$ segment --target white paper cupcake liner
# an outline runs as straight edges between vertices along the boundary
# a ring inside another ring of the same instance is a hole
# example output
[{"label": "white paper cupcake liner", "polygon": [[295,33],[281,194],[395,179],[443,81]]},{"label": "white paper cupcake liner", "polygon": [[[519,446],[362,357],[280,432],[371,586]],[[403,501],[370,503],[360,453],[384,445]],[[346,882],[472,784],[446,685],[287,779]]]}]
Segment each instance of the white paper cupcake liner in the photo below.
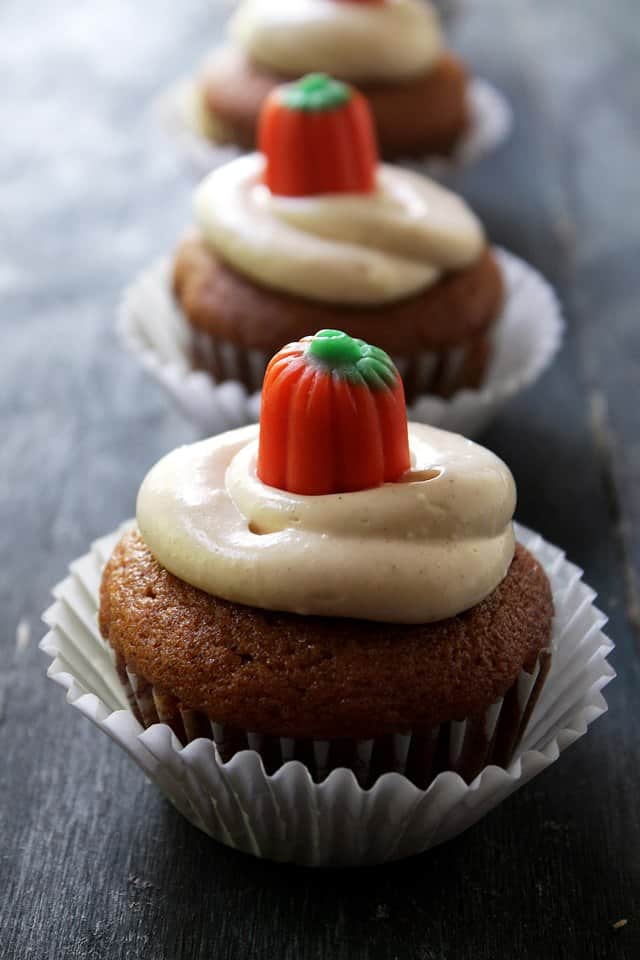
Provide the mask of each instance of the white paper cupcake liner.
[{"label": "white paper cupcake liner", "polygon": [[[500,91],[487,81],[475,78],[469,83],[468,94],[470,125],[450,157],[407,158],[406,164],[432,176],[444,176],[475,163],[498,148],[509,137],[513,124],[513,114],[508,101]],[[208,128],[213,133],[212,121],[204,115],[201,99],[194,78],[190,77],[177,83],[159,98],[153,106],[153,111],[161,125],[175,142],[199,179],[221,165],[240,156],[244,152],[232,144],[215,142],[203,132]]]},{"label": "white paper cupcake liner", "polygon": [[[498,248],[497,252],[506,287],[505,305],[495,327],[493,352],[484,384],[478,389],[462,389],[447,399],[425,393],[407,407],[410,418],[472,437],[484,429],[509,399],[534,382],[550,364],[561,343],[564,326],[560,308],[553,289],[536,270],[514,255]],[[250,392],[241,382],[230,380],[217,384],[207,372],[192,369],[192,334],[171,292],[170,262],[164,258],[145,270],[124,293],[118,319],[119,334],[124,345],[165,389],[183,412],[204,434],[212,434],[256,421],[259,415],[260,391]]]},{"label": "white paper cupcake liner", "polygon": [[[457,386],[467,374],[469,363],[474,369],[477,353],[486,351],[489,356],[494,348],[495,336],[491,330],[481,338],[476,338],[463,346],[437,351],[418,351],[400,356],[393,355],[394,362],[403,380],[406,400],[409,405],[429,393],[430,384],[438,384],[437,394],[455,394]],[[215,383],[224,383],[235,380],[241,383],[249,396],[260,392],[267,365],[272,355],[263,351],[245,348],[224,340],[216,339],[207,333],[190,329],[188,351],[194,368],[208,373]],[[486,360],[482,367],[489,366]]]},{"label": "white paper cupcake liner", "polygon": [[443,772],[423,791],[399,773],[384,773],[368,791],[361,788],[351,770],[335,769],[323,782],[315,783],[304,765],[294,760],[267,776],[258,753],[246,749],[223,764],[212,741],[202,738],[182,747],[169,727],[161,722],[144,731],[129,708],[110,651],[99,634],[96,618],[101,571],[123,529],[94,543],[91,552],[72,564],[70,576],[54,589],[55,602],[43,616],[50,629],[40,646],[53,660],[47,675],[67,689],[67,700],[118,742],[188,820],[216,840],[256,856],[317,866],[381,863],[422,852],[462,832],[557,759],[561,751],[585,733],[589,724],[607,709],[601,690],[616,675],[606,659],[614,645],[601,631],[607,618],[594,606],[594,592],[581,581],[581,570],[566,560],[563,553],[526,528],[516,525],[517,539],[538,558],[550,579],[555,607],[550,671],[509,768],[488,765],[468,786],[457,773]]}]

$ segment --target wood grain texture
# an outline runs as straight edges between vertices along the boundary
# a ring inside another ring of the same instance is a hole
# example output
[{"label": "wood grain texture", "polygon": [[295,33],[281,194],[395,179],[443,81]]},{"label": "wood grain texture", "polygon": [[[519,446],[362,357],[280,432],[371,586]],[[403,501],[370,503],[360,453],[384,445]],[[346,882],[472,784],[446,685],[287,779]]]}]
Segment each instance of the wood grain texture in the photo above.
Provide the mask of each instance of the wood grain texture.
[{"label": "wood grain texture", "polygon": [[35,648],[49,589],[91,540],[131,514],[138,482],[158,456],[194,435],[114,341],[113,322],[118,293],[140,267],[171,247],[189,216],[190,181],[148,113],[153,95],[191,67],[217,35],[221,9],[204,1],[119,3],[5,0],[2,10],[0,200],[2,213],[0,393],[2,431],[0,483],[0,594],[3,662],[0,677],[0,952],[4,960],[232,960],[276,957],[280,960],[482,960],[486,958],[620,960],[640,956],[639,692],[640,688],[640,454],[639,427],[640,167],[640,22],[636,0],[484,0],[460,27],[456,42],[469,61],[510,96],[518,119],[510,145],[454,181],[481,213],[493,238],[531,261],[556,285],[567,308],[569,331],[560,361],[490,430],[485,441],[512,465],[519,488],[518,518],[564,548],[585,570],[611,620],[619,677],[607,692],[611,712],[556,764],[462,837],[426,855],[392,866],[346,873],[310,872],[251,860],[215,844],[182,820],[123,754],[66,705],[60,692],[44,679],[45,661]]}]

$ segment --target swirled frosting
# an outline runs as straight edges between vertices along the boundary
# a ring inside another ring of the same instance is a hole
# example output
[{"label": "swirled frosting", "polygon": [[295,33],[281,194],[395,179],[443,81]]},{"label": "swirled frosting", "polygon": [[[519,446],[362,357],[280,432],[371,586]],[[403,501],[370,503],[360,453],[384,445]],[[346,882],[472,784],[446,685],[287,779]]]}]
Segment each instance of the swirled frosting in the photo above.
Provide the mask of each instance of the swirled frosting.
[{"label": "swirled frosting", "polygon": [[262,484],[256,477],[257,425],[243,428],[176,450],[160,461],[145,478],[138,496],[137,519],[142,536],[159,563],[181,579],[205,591],[228,600],[272,610],[403,623],[431,622],[459,614],[484,599],[505,577],[515,550],[512,517],[515,505],[515,486],[509,469],[493,453],[459,435],[414,423],[409,425],[412,466],[401,482],[353,493],[318,496],[297,495]]},{"label": "swirled frosting", "polygon": [[264,160],[260,154],[252,154],[225,165],[211,173],[196,190],[194,203],[196,218],[205,240],[223,260],[258,283],[310,299],[346,304],[382,304],[414,295],[435,283],[444,271],[462,268],[477,260],[486,242],[480,222],[460,197],[428,178],[390,165],[379,164],[376,192],[365,194],[340,194],[290,198],[273,195],[261,182]]},{"label": "swirled frosting", "polygon": [[230,22],[229,37],[254,62],[283,74],[293,76],[311,71],[327,72],[347,80],[390,80],[406,78],[429,69],[441,54],[443,43],[437,15],[432,7],[423,0],[387,0],[383,3],[336,2],[332,0],[244,0]]}]

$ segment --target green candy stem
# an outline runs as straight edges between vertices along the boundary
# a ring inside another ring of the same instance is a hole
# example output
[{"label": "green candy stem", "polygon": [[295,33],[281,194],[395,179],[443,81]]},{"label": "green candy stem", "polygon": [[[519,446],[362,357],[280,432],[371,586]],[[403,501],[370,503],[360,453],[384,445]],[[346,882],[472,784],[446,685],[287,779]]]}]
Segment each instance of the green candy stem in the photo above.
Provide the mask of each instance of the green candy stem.
[{"label": "green candy stem", "polygon": [[313,336],[308,352],[314,357],[324,362],[327,366],[334,367],[350,364],[354,364],[363,357],[360,345],[363,341],[358,341],[341,331],[330,329],[323,329]]},{"label": "green candy stem", "polygon": [[321,73],[314,73],[305,76],[294,83],[286,85],[281,91],[281,101],[288,109],[312,112],[332,110],[348,103],[351,98],[350,88],[345,84]]},{"label": "green candy stem", "polygon": [[353,338],[340,330],[322,329],[312,337],[307,350],[308,355],[326,369],[353,383],[359,383],[373,389],[391,388],[396,384],[398,376],[394,363],[386,352],[359,339]]}]

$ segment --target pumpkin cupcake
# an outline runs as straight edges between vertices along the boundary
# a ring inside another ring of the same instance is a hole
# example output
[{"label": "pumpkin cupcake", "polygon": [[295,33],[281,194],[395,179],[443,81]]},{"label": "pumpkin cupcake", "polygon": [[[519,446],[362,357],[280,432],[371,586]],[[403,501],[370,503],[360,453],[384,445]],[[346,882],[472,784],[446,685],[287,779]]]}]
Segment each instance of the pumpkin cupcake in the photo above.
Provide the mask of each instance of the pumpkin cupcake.
[{"label": "pumpkin cupcake", "polygon": [[284,347],[271,361],[265,378],[260,426],[245,427],[172,452],[150,471],[138,495],[137,526],[123,536],[106,566],[101,587],[100,630],[113,651],[134,712],[143,726],[167,722],[183,744],[199,737],[213,738],[223,761],[245,748],[258,751],[268,772],[295,758],[303,762],[317,781],[337,767],[350,767],[364,786],[384,772],[396,770],[423,787],[441,770],[455,770],[469,781],[488,763],[507,765],[549,670],[553,606],[547,577],[534,557],[513,539],[514,482],[508,468],[489,451],[457,435],[406,421],[402,380],[386,352],[331,329]]},{"label": "pumpkin cupcake", "polygon": [[174,262],[174,291],[191,333],[193,365],[210,373],[216,382],[238,380],[250,391],[259,390],[269,356],[284,342],[298,340],[310,329],[338,326],[358,339],[372,339],[392,355],[403,377],[409,401],[424,393],[447,397],[463,389],[481,386],[491,357],[493,331],[503,303],[503,277],[480,223],[462,199],[431,180],[412,172],[378,163],[374,127],[366,99],[352,87],[320,74],[274,89],[263,106],[260,127],[260,152],[235,160],[208,175],[195,194],[196,231],[181,243]]},{"label": "pumpkin cupcake", "polygon": [[311,71],[323,71],[357,85],[367,98],[376,121],[382,154],[388,159],[429,154],[449,155],[465,132],[469,122],[466,72],[462,62],[445,48],[437,14],[432,5],[424,0],[277,0],[242,0],[229,25],[228,42],[209,59],[197,82],[203,129],[216,142],[232,143],[249,150],[255,149],[259,115],[263,103],[275,87]]}]

